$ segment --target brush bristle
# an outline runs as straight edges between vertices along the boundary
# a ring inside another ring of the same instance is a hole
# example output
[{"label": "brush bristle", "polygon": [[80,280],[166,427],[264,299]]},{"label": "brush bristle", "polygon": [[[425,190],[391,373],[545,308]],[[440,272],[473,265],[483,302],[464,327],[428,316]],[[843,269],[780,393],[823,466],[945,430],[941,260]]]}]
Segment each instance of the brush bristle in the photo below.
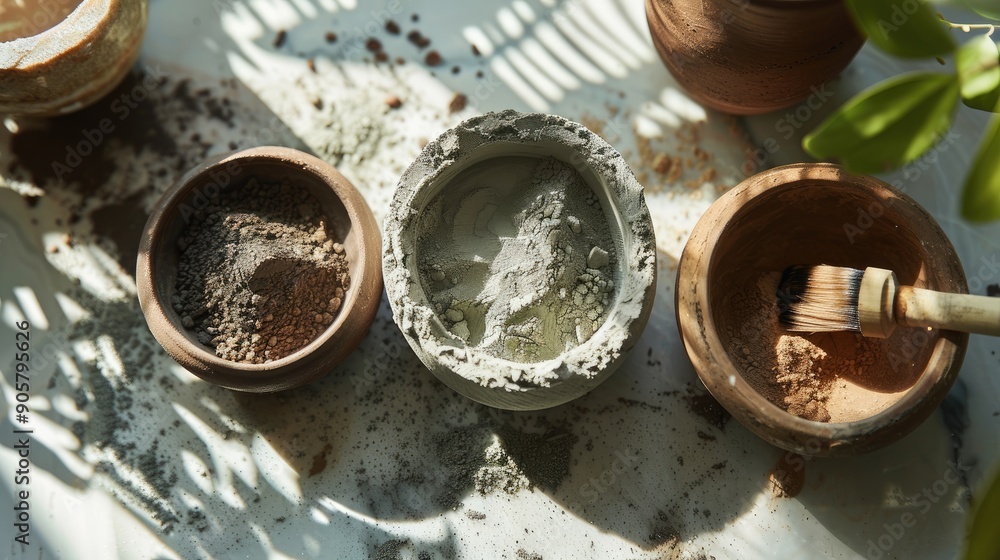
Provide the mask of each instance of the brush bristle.
[{"label": "brush bristle", "polygon": [[777,294],[780,313],[779,322],[790,332],[809,332],[860,331],[858,311],[858,295],[864,271],[850,268],[823,265],[817,266],[798,265],[787,268],[783,273]]}]

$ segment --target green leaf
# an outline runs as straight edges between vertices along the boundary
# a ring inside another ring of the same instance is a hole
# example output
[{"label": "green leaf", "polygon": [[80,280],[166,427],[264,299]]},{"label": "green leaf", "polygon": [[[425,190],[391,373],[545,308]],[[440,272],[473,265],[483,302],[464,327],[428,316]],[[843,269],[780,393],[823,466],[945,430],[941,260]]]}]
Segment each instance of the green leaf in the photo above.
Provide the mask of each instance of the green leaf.
[{"label": "green leaf", "polygon": [[1000,107],[1000,49],[987,35],[979,35],[960,47],[955,56],[956,64],[961,84],[961,95],[964,103],[969,107],[991,112],[997,112]]},{"label": "green leaf", "polygon": [[997,21],[1000,21],[1000,5],[994,0],[965,0],[964,3],[971,9],[983,17]]},{"label": "green leaf", "polygon": [[1000,557],[1000,533],[996,532],[997,522],[1000,517],[1000,473],[997,474],[983,498],[979,502],[972,520],[965,553],[964,560],[995,560]]},{"label": "green leaf", "polygon": [[933,73],[912,73],[898,76],[875,85],[852,98],[803,139],[803,148],[818,159],[839,158],[848,169],[861,173],[876,173],[893,169],[914,160],[935,144],[951,125],[958,99],[959,85],[957,75]]},{"label": "green leaf", "polygon": [[948,33],[945,25],[931,8],[922,0],[846,0],[847,5],[857,26],[879,47],[893,55],[910,58],[925,58],[945,55],[954,50],[955,45]]},{"label": "green leaf", "polygon": [[[987,128],[985,137],[973,163],[964,187],[962,206],[962,214],[967,220],[980,222],[1000,219],[1000,116],[995,116]],[[1000,519],[1000,512],[991,522],[995,523],[995,519]],[[996,558],[1000,556],[993,556],[989,558]]]}]

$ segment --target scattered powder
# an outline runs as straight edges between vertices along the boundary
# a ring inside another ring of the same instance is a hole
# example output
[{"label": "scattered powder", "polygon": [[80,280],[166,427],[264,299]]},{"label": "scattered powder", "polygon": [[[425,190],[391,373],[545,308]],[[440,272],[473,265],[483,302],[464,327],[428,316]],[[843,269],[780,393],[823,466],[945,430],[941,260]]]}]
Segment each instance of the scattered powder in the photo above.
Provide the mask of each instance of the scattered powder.
[{"label": "scattered powder", "polygon": [[[545,433],[523,432],[511,426],[485,420],[473,425],[453,428],[435,437],[436,454],[445,472],[445,487],[436,499],[442,506],[452,509],[459,507],[462,498],[471,487],[481,495],[502,494],[513,495],[522,490],[530,490],[536,487],[546,491],[555,491],[569,473],[571,451],[578,438],[564,429],[554,428]],[[486,515],[471,511],[466,514],[472,519],[483,519]]]},{"label": "scattered powder", "polygon": [[501,443],[497,440],[485,450],[485,460],[483,466],[474,474],[475,487],[478,492],[483,495],[499,493],[514,494],[523,489],[531,488],[531,483],[504,449]]},{"label": "scattered powder", "polygon": [[185,327],[195,332],[200,342],[214,347],[217,355],[233,361],[263,363],[285,357],[312,341],[332,323],[342,304],[349,281],[347,262],[343,247],[331,239],[319,203],[303,189],[294,188],[290,183],[263,183],[252,179],[245,187],[227,190],[215,203],[196,213],[178,241],[179,254],[176,293],[172,302]]},{"label": "scattered powder", "polygon": [[572,167],[554,158],[539,159],[527,179],[505,176],[500,169],[525,168],[527,158],[496,158],[501,161],[488,172],[456,179],[430,202],[420,223],[419,248],[423,281],[436,312],[452,333],[471,345],[502,359],[528,363],[551,359],[589,339],[602,324],[614,290],[615,246],[598,197]]},{"label": "scattered powder", "polygon": [[377,548],[373,556],[374,560],[401,560],[402,558],[401,549],[409,543],[405,540],[391,540],[384,543]]},{"label": "scattered powder", "polygon": [[[733,362],[751,385],[771,402],[789,412],[806,419],[824,422],[843,422],[859,420],[880,412],[897,400],[901,392],[880,392],[862,387],[861,383],[871,386],[866,380],[888,380],[909,376],[908,368],[895,369],[883,347],[885,341],[861,336],[856,333],[823,333],[805,336],[788,333],[779,325],[776,295],[781,273],[773,272],[763,275],[741,292],[732,294],[729,306],[735,314],[730,325],[725,325]],[[883,384],[898,387],[897,381]]]},{"label": "scattered powder", "polygon": [[544,560],[543,556],[539,554],[535,553],[531,553],[522,548],[517,551],[517,556],[518,560]]}]

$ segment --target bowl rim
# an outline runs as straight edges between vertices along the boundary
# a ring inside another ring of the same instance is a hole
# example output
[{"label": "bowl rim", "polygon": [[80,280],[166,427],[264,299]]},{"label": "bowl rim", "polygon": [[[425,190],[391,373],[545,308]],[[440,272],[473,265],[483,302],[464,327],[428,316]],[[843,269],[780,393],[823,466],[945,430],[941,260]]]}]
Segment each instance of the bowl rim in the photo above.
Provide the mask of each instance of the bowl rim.
[{"label": "bowl rim", "polygon": [[[329,345],[340,344],[344,325],[365,332],[373,320],[381,297],[382,285],[379,246],[368,246],[365,236],[372,235],[380,246],[380,233],[372,212],[360,192],[332,166],[316,157],[292,148],[273,146],[261,146],[222,154],[206,160],[185,173],[165,191],[150,214],[142,234],[136,272],[139,302],[152,334],[170,355],[188,370],[205,380],[227,386],[238,380],[245,390],[251,385],[276,381],[287,374],[301,379],[295,386],[317,379],[320,375],[306,375],[304,365]],[[170,243],[165,232],[180,216],[181,208],[198,189],[202,189],[221,172],[239,174],[264,165],[287,168],[293,181],[296,175],[309,177],[301,183],[308,188],[327,187],[346,209],[352,231],[356,227],[360,250],[350,257],[358,263],[352,274],[351,286],[333,323],[307,345],[280,359],[260,364],[241,363],[218,357],[208,348],[191,340],[168,303],[162,299],[155,280]],[[374,305],[364,294],[378,292]],[[359,310],[369,315],[359,320],[354,310]],[[357,338],[347,352],[354,348],[361,337]]]},{"label": "bowl rim", "polygon": [[[385,225],[385,247],[383,257],[383,272],[394,319],[412,349],[434,375],[459,392],[476,401],[503,408],[534,409],[555,406],[586,393],[613,372],[634,345],[650,316],[656,285],[656,250],[652,224],[641,187],[622,156],[601,138],[582,125],[554,115],[506,110],[472,117],[433,140],[400,179]],[[426,203],[460,172],[498,156],[554,157],[571,165],[587,179],[588,174],[601,185],[587,184],[611,206],[604,209],[619,256],[618,274],[631,279],[638,293],[623,303],[621,286],[603,324],[587,341],[550,359],[529,363],[503,359],[453,339],[448,346],[418,335],[414,324],[427,325],[436,332],[448,331],[426,302],[409,297],[416,290],[425,299],[416,259],[410,258],[414,235],[405,233],[418,225],[420,209],[413,204]],[[582,373],[585,353],[607,353],[606,368]],[[534,119],[538,129],[529,140],[518,137],[521,119]],[[559,402],[547,402],[538,392],[552,392],[559,385],[568,391]],[[546,384],[538,386],[522,382],[527,373],[546,375]],[[603,158],[611,154],[612,164],[598,165],[587,151],[601,150]],[[470,376],[459,372],[454,365],[467,370],[490,370],[490,376]],[[511,395],[502,405],[485,394],[492,391]],[[612,331],[622,326],[629,334],[617,341]],[[445,364],[441,357],[459,353],[463,358]],[[634,232],[648,225],[648,235],[640,236]],[[632,263],[633,253],[644,255],[639,263]],[[585,378],[590,386],[577,385],[578,378]],[[635,302],[635,309],[623,310],[622,306]],[[490,155],[484,151],[499,149],[507,151]],[[473,148],[455,149],[461,143]]]},{"label": "bowl rim", "polygon": [[[882,411],[860,420],[844,422],[823,422],[805,419],[781,409],[758,392],[746,381],[730,358],[719,335],[709,299],[709,281],[716,247],[732,219],[752,202],[804,182],[861,187],[881,198],[894,197],[935,236],[945,251],[940,257],[958,263],[954,280],[958,289],[967,293],[966,278],[954,248],[938,224],[923,207],[902,191],[874,177],[851,174],[838,165],[826,163],[800,163],[773,168],[751,176],[721,197],[705,213],[692,232],[678,265],[675,305],[680,336],[699,377],[711,394],[743,424],[769,442],[789,450],[815,455],[832,454],[851,454],[850,449],[859,437],[874,436],[904,424],[917,416],[911,428],[895,434],[901,438],[934,411],[928,404],[938,392],[941,398],[957,377],[968,343],[968,334],[943,330],[917,381],[898,400]],[[769,432],[779,426],[821,445],[818,449],[805,449]],[[734,381],[728,372],[736,372]]]},{"label": "bowl rim", "polygon": [[[93,34],[98,33],[107,19],[114,15],[114,4],[121,0],[82,0],[79,4],[59,22],[44,31],[23,37],[18,37],[5,41],[0,41],[0,45],[13,54],[21,49],[30,50],[38,44],[52,41],[56,41],[69,47],[81,44],[89,40]],[[0,57],[0,70],[21,67],[23,63],[21,56],[12,56],[13,66],[5,66],[3,57]],[[42,64],[63,54],[66,49],[60,49],[39,60],[31,60],[30,64]],[[80,27],[74,20],[81,19],[94,24]]]}]

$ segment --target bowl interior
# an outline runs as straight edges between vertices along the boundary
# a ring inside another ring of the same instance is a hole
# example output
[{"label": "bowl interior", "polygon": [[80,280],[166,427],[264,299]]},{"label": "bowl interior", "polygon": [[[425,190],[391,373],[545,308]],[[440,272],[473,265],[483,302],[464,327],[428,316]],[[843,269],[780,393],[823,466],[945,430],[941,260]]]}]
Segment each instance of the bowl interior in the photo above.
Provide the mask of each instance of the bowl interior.
[{"label": "bowl interior", "polygon": [[[533,170],[543,158],[550,157],[567,164],[576,170],[599,201],[603,218],[607,224],[613,244],[613,273],[615,287],[610,295],[608,308],[601,328],[595,330],[591,338],[608,325],[613,316],[624,276],[628,274],[629,263],[621,256],[628,255],[632,242],[631,231],[624,222],[619,204],[611,194],[611,190],[605,178],[595,171],[583,155],[570,146],[553,141],[540,140],[529,145],[505,142],[483,144],[460,164],[449,165],[418,191],[410,205],[420,218],[413,222],[417,232],[427,227],[446,227],[438,216],[429,216],[428,207],[438,194],[446,191],[448,198],[445,205],[459,205],[462,198],[483,184],[489,184],[495,191],[495,202],[518,196],[517,187],[530,178]],[[428,306],[435,286],[421,271],[423,260],[417,235],[409,236],[415,258],[408,263],[413,278],[420,278],[416,288],[410,296]],[[484,253],[480,279],[485,282],[494,255]],[[434,317],[432,327],[439,336],[446,336],[448,329],[439,317]],[[542,358],[549,359],[557,357],[559,351],[553,351],[553,355]],[[474,336],[478,327],[470,323]]]},{"label": "bowl interior", "polygon": [[64,20],[86,0],[63,0],[59,2],[49,2],[37,0],[29,0],[21,5],[17,2],[4,2],[4,23],[0,25],[0,43],[38,35],[56,26]]},{"label": "bowl interior", "polygon": [[[304,171],[302,166],[289,162],[262,157],[248,157],[223,165],[214,165],[196,175],[170,201],[164,213],[166,219],[153,247],[153,284],[156,298],[160,301],[163,312],[174,328],[194,348],[204,352],[203,359],[208,362],[217,363],[248,370],[271,370],[298,359],[303,353],[311,352],[340,327],[357,299],[358,283],[363,277],[362,255],[364,255],[362,233],[353,226],[352,214],[336,190],[338,185],[328,183],[323,177]],[[177,240],[197,210],[207,207],[223,192],[245,187],[251,179],[267,182],[280,182],[287,179],[293,186],[308,190],[318,201],[328,219],[327,224],[328,233],[334,241],[344,246],[351,282],[336,318],[322,334],[301,349],[281,359],[262,364],[245,364],[226,361],[216,357],[213,350],[199,342],[193,332],[183,327],[179,314],[175,312],[170,302],[176,290],[176,275],[178,260]]]},{"label": "bowl interior", "polygon": [[[773,298],[776,306],[779,273],[790,265],[832,265],[862,269],[872,266],[894,270],[902,284],[935,289],[949,289],[955,281],[946,272],[928,265],[936,248],[925,245],[915,231],[912,212],[901,212],[907,204],[887,190],[842,183],[801,181],[768,190],[745,204],[721,232],[709,266],[708,291],[712,316],[727,355],[748,384],[776,405],[789,404],[787,392],[775,391],[775,368],[784,360],[774,334],[759,322],[748,321],[745,294],[755,293],[758,298]],[[923,388],[937,379],[921,380],[941,336],[940,331],[899,327],[888,340],[866,339],[849,332],[825,333],[802,336],[826,355],[809,365],[814,375],[836,386],[827,405],[830,418],[808,418],[834,422],[848,422],[869,418],[891,407],[918,384]],[[852,364],[846,369],[834,364]]]}]

